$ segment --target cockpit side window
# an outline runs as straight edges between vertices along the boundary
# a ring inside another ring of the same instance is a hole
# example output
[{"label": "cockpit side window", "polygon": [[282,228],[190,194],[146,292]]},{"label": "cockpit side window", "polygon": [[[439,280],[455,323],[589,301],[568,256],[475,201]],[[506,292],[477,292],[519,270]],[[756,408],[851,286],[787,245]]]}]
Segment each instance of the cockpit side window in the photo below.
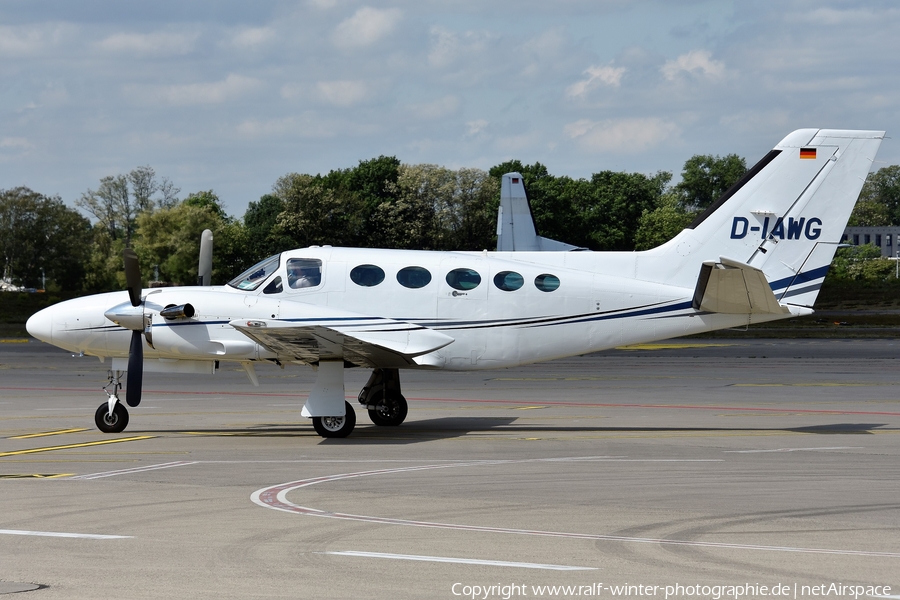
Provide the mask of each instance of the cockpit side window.
[{"label": "cockpit side window", "polygon": [[287,261],[288,284],[293,289],[297,289],[313,287],[320,285],[322,276],[322,261],[318,259],[300,258],[294,258]]},{"label": "cockpit side window", "polygon": [[278,268],[280,255],[274,255],[258,263],[229,282],[228,285],[235,288],[246,291],[254,290],[260,285]]},{"label": "cockpit side window", "polygon": [[266,294],[275,294],[283,292],[282,278],[279,276],[274,279],[264,288],[263,293]]}]

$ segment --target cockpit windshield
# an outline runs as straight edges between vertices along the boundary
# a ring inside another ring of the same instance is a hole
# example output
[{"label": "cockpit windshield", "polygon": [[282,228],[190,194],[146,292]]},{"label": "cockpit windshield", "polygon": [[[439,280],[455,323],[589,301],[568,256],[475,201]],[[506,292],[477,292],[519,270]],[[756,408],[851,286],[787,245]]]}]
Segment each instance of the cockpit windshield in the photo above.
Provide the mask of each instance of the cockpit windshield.
[{"label": "cockpit windshield", "polygon": [[238,289],[247,291],[255,289],[267,279],[269,275],[276,271],[279,265],[279,261],[280,255],[273,255],[258,263],[229,282],[228,285]]}]

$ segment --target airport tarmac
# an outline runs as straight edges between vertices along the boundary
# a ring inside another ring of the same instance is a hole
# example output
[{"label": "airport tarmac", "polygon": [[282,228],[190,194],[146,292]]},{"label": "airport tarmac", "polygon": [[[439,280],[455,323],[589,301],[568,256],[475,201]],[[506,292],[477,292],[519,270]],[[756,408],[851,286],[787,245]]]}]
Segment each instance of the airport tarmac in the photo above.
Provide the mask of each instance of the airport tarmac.
[{"label": "airport tarmac", "polygon": [[[299,412],[315,376],[308,367],[259,367],[261,386],[252,388],[242,370],[227,365],[214,376],[145,374],[143,400],[123,434],[105,435],[94,429],[93,413],[103,400],[106,367],[93,358],[77,358],[39,342],[0,343],[0,593],[22,591],[23,598],[489,598],[605,596],[666,598],[666,586],[679,586],[669,598],[711,598],[718,587],[721,597],[770,598],[776,584],[779,597],[854,596],[900,597],[900,342],[892,340],[703,340],[675,340],[514,369],[468,373],[402,372],[403,391],[411,406],[408,421],[398,428],[375,427],[360,407],[354,435],[344,440],[323,440]],[[349,370],[346,392],[352,403],[369,372]]]}]

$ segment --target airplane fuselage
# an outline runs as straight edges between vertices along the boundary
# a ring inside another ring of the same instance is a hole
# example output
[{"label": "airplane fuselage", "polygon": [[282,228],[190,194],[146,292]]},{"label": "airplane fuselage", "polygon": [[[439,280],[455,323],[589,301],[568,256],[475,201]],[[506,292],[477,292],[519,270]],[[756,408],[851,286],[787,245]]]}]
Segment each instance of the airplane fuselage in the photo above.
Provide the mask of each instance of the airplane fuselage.
[{"label": "airplane fuselage", "polygon": [[[249,291],[230,286],[158,288],[144,291],[145,310],[150,322],[152,346],[145,346],[145,361],[162,360],[161,371],[176,367],[171,361],[304,361],[295,355],[278,354],[254,341],[229,323],[236,320],[293,322],[299,324],[353,323],[376,319],[391,319],[420,326],[448,335],[454,341],[403,366],[463,370],[509,367],[601,350],[617,346],[770,320],[778,316],[710,314],[691,308],[692,289],[637,280],[630,276],[639,253],[493,253],[406,251],[323,247],[292,250],[281,254],[277,267]],[[40,338],[71,351],[99,357],[127,358],[131,333],[103,316],[106,309],[129,301],[126,292],[114,292],[64,302],[41,313],[43,322],[28,325]],[[318,285],[296,288],[289,286],[288,262],[297,259],[321,262]],[[164,307],[189,303],[196,312],[191,318],[166,319],[159,314]],[[378,283],[350,274],[373,272],[382,277]],[[283,283],[274,290],[269,284],[279,277]],[[411,281],[408,274],[411,267],[419,279]],[[622,277],[608,272],[620,269],[627,271]],[[144,369],[156,370],[152,361]]]}]

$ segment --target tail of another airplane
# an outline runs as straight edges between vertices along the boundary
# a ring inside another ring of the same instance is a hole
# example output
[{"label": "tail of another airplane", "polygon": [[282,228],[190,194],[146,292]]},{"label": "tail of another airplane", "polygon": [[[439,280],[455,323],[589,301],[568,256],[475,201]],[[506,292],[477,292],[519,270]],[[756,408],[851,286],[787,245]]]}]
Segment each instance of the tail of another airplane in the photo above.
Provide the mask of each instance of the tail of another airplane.
[{"label": "tail of another airplane", "polygon": [[[787,311],[789,306],[809,307],[813,304],[884,135],[881,131],[802,129],[788,135],[738,182],[686,229],[664,245],[640,254],[637,267],[640,278],[696,289],[694,307],[719,312],[766,312]],[[732,285],[738,278],[744,282],[744,287]]]},{"label": "tail of another airplane", "polygon": [[537,235],[536,229],[524,185],[524,180],[521,174],[515,172],[502,175],[501,186],[501,199],[498,211],[497,238],[497,251],[567,251],[582,249],[575,246]]}]

